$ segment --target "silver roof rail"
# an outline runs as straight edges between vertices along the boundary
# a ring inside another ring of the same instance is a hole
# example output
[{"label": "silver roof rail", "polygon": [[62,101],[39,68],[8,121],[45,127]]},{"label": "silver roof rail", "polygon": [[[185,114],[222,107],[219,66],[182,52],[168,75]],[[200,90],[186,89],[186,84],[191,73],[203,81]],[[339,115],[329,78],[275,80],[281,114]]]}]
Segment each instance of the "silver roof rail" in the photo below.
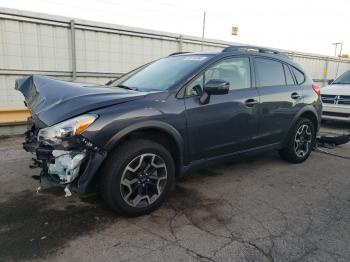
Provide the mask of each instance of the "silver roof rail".
[{"label": "silver roof rail", "polygon": [[289,57],[287,53],[272,49],[262,47],[245,45],[232,45],[227,47],[221,52],[226,52],[243,51],[241,50],[250,51],[250,50],[255,51],[261,53],[273,54],[283,56],[287,58],[289,58]]},{"label": "silver roof rail", "polygon": [[192,52],[175,52],[168,55],[169,56],[173,56],[183,54],[190,53]]}]

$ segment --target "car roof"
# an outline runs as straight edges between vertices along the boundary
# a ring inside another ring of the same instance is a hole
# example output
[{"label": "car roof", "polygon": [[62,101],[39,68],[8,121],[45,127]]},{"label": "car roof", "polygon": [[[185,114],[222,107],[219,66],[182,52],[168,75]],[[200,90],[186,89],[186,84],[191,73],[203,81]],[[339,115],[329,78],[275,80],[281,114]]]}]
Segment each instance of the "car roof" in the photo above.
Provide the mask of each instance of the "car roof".
[{"label": "car roof", "polygon": [[222,58],[234,55],[241,55],[260,56],[279,60],[291,65],[297,68],[302,71],[304,71],[299,65],[290,59],[286,53],[276,50],[258,47],[252,46],[230,46],[221,51],[215,51],[207,52],[209,51],[195,52],[179,52],[171,54],[170,56],[183,56],[202,55],[206,55],[219,58]]}]

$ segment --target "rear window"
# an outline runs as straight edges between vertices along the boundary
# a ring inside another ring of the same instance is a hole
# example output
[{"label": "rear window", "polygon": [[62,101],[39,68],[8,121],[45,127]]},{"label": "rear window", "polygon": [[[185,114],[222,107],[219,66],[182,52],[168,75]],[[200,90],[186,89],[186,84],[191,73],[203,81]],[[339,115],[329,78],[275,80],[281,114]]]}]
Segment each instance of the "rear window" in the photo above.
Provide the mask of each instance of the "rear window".
[{"label": "rear window", "polygon": [[259,58],[255,58],[255,65],[257,80],[257,86],[259,87],[272,86],[279,86],[284,85],[286,84],[283,66],[280,62],[268,59]]},{"label": "rear window", "polygon": [[304,82],[305,81],[305,77],[303,73],[297,69],[293,67],[292,66],[292,70],[294,74],[298,84],[300,84]]}]

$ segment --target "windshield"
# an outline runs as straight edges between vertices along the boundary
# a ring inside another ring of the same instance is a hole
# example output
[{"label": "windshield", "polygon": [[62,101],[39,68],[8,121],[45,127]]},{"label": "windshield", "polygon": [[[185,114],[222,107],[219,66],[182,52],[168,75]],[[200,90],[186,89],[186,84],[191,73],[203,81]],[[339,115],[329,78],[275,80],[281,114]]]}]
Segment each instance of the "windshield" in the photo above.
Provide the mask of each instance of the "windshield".
[{"label": "windshield", "polygon": [[333,82],[332,84],[350,84],[350,70],[348,71],[347,71],[344,73]]},{"label": "windshield", "polygon": [[176,84],[195,69],[209,59],[209,55],[187,55],[185,56],[179,56],[167,57],[148,64],[126,74],[112,83],[111,86],[114,87],[120,86],[120,87],[143,91],[152,91],[165,90]]}]

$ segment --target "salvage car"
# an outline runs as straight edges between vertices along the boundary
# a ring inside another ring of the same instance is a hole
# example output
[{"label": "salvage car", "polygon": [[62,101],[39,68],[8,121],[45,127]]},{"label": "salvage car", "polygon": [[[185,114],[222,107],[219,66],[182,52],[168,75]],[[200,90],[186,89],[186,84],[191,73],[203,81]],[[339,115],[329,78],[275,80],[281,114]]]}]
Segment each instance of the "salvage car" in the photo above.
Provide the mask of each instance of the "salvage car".
[{"label": "salvage car", "polygon": [[343,121],[350,122],[350,69],[336,79],[330,82],[330,85],[321,89],[321,96],[323,104],[323,110],[322,119],[328,120]]},{"label": "salvage car", "polygon": [[293,163],[301,163],[308,158],[315,144],[315,140],[320,124],[322,105],[320,98],[320,91],[300,66],[278,51],[253,46],[230,46],[219,52],[177,53],[142,66],[102,86],[62,81],[39,76],[29,76],[16,80],[16,88],[25,96],[25,104],[31,113],[24,149],[35,154],[32,166],[41,168],[41,178],[65,187],[66,192],[74,191],[83,194],[97,189],[110,208],[119,213],[133,216],[148,213],[161,205],[173,188],[176,177],[196,168],[270,150],[278,150],[282,158]]}]

